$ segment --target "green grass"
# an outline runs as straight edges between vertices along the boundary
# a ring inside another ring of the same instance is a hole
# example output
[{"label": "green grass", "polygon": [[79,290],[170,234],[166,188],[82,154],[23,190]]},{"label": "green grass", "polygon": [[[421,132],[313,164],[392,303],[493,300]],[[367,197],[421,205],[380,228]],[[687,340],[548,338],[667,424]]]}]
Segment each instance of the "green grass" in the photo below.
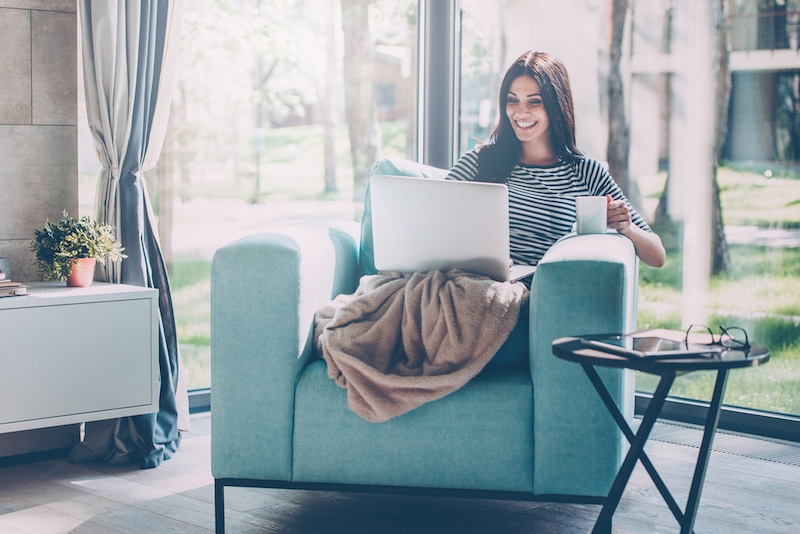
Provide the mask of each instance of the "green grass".
[{"label": "green grass", "polygon": [[187,372],[187,382],[191,390],[210,386],[210,282],[211,260],[186,258],[175,262],[170,268],[170,280],[177,332],[181,353],[181,358]]},{"label": "green grass", "polygon": [[720,168],[718,176],[718,180],[723,208],[723,216],[726,224],[741,225],[753,225],[763,227],[800,228],[800,181],[796,178],[781,178],[760,176],[750,172],[739,171],[728,168]]},{"label": "green grass", "polygon": [[[753,369],[739,370],[731,373],[725,399],[727,404],[775,412],[800,414],[800,290],[800,248],[773,248],[732,244],[729,248],[731,263],[730,272],[711,278],[707,297],[708,323],[715,331],[719,325],[744,327],[751,340],[770,348],[771,358],[767,364]],[[641,266],[639,293],[639,328],[681,329],[681,255],[673,250],[668,256],[667,264],[661,270]],[[671,391],[672,396],[709,401],[713,387],[713,373],[698,372],[678,377]],[[637,372],[637,390],[652,392],[657,384],[657,378]]]},{"label": "green grass", "polygon": [[[734,370],[730,372],[724,400],[725,404],[787,414],[800,414],[800,398],[798,394],[798,385],[800,381],[800,364],[797,360],[797,348],[793,350],[771,350],[771,360],[764,365],[753,368]],[[671,396],[688,399],[710,401],[716,375],[712,372],[702,371],[680,376],[676,379],[670,392]],[[658,381],[658,377],[637,372],[636,379],[637,390],[650,392],[654,391]]]},{"label": "green grass", "polygon": [[[715,310],[735,310],[741,315],[768,314],[800,317],[800,293],[797,289],[800,283],[800,248],[784,248],[778,249],[741,245],[730,245],[731,271],[714,277],[709,284],[709,306]],[[640,291],[645,302],[673,306],[679,305],[681,298],[682,274],[682,255],[678,252],[670,251],[665,266],[658,270],[642,265],[640,271]]]},{"label": "green grass", "polygon": [[[791,174],[787,171],[779,172],[775,171],[768,177],[764,175],[770,169],[744,170],[720,166],[717,179],[719,188],[724,222],[728,225],[747,226],[756,226],[764,228],[800,228],[800,176]],[[638,182],[640,193],[644,198],[658,199],[663,191],[666,180],[666,172],[661,172],[655,175],[640,178]]]}]

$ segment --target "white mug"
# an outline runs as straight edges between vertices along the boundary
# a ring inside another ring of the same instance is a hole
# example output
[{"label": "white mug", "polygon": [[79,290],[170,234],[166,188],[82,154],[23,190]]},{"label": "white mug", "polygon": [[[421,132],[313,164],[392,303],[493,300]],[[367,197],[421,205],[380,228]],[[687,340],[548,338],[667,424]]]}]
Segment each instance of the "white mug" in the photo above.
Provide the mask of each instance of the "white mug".
[{"label": "white mug", "polygon": [[604,196],[582,196],[576,198],[576,230],[578,234],[591,234],[606,233],[607,227],[607,198]]}]

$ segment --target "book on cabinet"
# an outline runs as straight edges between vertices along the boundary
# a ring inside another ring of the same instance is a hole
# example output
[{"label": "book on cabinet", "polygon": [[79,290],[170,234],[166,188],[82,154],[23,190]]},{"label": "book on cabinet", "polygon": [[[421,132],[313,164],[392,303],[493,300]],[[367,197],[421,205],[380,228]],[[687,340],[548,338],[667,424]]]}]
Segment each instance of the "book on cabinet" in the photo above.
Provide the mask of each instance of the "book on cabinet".
[{"label": "book on cabinet", "polygon": [[28,295],[28,286],[24,285],[19,282],[14,282],[8,279],[2,279],[0,282],[0,297],[17,296]]}]

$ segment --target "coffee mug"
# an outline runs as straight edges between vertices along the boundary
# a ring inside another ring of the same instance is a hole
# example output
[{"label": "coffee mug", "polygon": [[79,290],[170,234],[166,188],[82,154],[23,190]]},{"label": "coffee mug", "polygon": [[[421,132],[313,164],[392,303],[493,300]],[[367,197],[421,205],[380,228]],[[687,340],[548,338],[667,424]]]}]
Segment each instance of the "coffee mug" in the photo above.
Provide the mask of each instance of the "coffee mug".
[{"label": "coffee mug", "polygon": [[593,234],[606,233],[607,227],[607,198],[604,196],[582,196],[576,198],[576,230],[578,234]]}]

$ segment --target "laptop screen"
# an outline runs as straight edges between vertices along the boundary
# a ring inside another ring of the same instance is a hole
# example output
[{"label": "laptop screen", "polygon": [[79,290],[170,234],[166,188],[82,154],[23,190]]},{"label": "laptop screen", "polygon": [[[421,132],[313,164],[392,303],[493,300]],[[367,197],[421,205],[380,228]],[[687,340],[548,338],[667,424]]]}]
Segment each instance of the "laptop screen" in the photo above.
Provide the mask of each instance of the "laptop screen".
[{"label": "laptop screen", "polygon": [[509,256],[508,192],[506,185],[383,175],[372,175],[370,185],[375,267],[381,271],[423,272],[458,268],[504,281],[509,279]]}]

